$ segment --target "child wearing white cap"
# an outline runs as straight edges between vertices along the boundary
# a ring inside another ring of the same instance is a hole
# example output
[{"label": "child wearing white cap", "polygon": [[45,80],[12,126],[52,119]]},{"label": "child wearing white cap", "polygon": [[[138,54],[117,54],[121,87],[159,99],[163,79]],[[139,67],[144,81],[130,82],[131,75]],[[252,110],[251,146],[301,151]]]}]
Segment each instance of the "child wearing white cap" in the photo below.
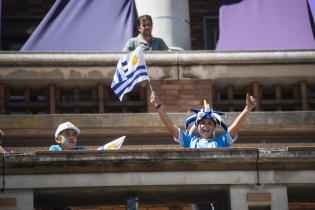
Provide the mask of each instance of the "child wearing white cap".
[{"label": "child wearing white cap", "polygon": [[[81,146],[77,146],[77,138],[80,132],[80,129],[70,122],[64,122],[59,125],[55,133],[55,142],[58,144],[52,145],[49,147],[49,151],[53,151],[72,150],[85,150],[85,147]],[[103,146],[98,147],[97,150],[113,150],[120,149],[126,137],[127,136],[123,136],[119,138],[112,141],[108,143]]]},{"label": "child wearing white cap", "polygon": [[52,145],[49,147],[49,151],[53,151],[72,150],[84,150],[86,149],[82,146],[77,146],[77,138],[80,132],[80,129],[70,122],[64,122],[59,125],[55,133],[55,142],[58,144]]}]

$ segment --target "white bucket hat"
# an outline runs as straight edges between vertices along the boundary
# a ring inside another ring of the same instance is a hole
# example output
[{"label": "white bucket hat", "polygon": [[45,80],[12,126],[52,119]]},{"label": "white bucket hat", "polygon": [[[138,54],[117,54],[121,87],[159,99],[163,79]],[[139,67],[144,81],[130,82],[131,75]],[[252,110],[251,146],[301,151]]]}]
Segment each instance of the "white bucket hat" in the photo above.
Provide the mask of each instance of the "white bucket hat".
[{"label": "white bucket hat", "polygon": [[72,129],[76,131],[78,135],[80,133],[80,129],[70,122],[65,122],[61,124],[60,124],[57,129],[55,133],[55,137],[56,137],[63,131],[67,129]]}]

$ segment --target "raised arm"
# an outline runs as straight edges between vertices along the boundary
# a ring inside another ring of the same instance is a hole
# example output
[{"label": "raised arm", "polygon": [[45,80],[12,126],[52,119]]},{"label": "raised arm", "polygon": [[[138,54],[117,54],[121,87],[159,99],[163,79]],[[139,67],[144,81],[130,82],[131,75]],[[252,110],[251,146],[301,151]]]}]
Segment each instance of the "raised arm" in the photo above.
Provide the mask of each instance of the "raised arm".
[{"label": "raised arm", "polygon": [[158,97],[155,92],[151,92],[151,100],[150,100],[152,104],[153,104],[157,111],[161,120],[166,128],[171,134],[172,135],[177,139],[179,138],[178,129],[172,122],[168,116],[163,109],[163,108],[160,102]]},{"label": "raised arm", "polygon": [[243,123],[247,118],[251,112],[252,110],[256,105],[256,101],[254,97],[253,96],[249,96],[249,94],[246,94],[246,105],[242,112],[241,112],[230,126],[229,125],[228,131],[231,137],[234,138],[238,132],[240,128]]},{"label": "raised arm", "polygon": [[0,147],[0,154],[4,154],[8,152],[1,146]]},{"label": "raised arm", "polygon": [[5,135],[3,131],[0,129],[0,154],[4,154],[8,152],[1,146],[2,142],[2,137]]}]

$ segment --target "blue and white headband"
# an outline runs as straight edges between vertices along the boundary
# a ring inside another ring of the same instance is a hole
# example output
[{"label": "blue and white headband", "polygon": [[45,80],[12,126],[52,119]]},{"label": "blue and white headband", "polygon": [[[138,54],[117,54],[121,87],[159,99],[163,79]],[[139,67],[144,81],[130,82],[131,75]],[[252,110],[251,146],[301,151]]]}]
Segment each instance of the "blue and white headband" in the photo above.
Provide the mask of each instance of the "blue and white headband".
[{"label": "blue and white headband", "polygon": [[212,110],[205,100],[204,101],[204,108],[202,109],[190,109],[191,111],[195,113],[195,114],[187,118],[185,122],[185,129],[187,129],[190,125],[191,124],[195,122],[197,125],[198,121],[199,121],[204,118],[207,119],[212,119],[214,122],[225,130],[227,130],[227,126],[226,125],[223,121],[221,117],[221,116],[225,116],[225,113],[217,111]]}]

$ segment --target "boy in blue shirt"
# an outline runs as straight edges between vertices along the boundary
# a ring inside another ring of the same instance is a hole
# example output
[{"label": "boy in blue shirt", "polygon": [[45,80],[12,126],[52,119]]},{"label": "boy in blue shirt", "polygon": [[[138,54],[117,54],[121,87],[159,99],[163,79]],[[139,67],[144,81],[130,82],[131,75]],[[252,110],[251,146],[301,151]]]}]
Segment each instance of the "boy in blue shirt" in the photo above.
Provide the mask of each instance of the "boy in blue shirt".
[{"label": "boy in blue shirt", "polygon": [[[243,110],[229,127],[225,125],[220,116],[225,114],[210,109],[209,104],[205,104],[203,109],[198,110],[192,109],[196,114],[188,118],[187,118],[185,126],[187,129],[191,123],[194,123],[189,133],[187,133],[175,126],[164,111],[157,95],[154,91],[151,94],[151,102],[155,107],[159,114],[160,118],[164,125],[174,137],[175,141],[182,145],[183,147],[188,148],[211,148],[228,147],[236,141],[238,136],[238,132],[242,124],[246,119],[249,115],[254,107],[256,106],[256,102],[253,96],[246,95],[246,105]],[[215,130],[217,125],[223,127],[224,131],[221,135],[215,136]],[[199,135],[193,135],[195,131]]]},{"label": "boy in blue shirt", "polygon": [[77,146],[77,139],[80,132],[80,129],[70,122],[64,122],[59,125],[55,133],[55,142],[58,144],[52,145],[49,147],[49,151],[53,151],[72,150],[84,150],[86,149],[82,146]]},{"label": "boy in blue shirt", "polygon": [[[77,146],[77,139],[80,132],[80,129],[70,122],[64,122],[59,125],[55,133],[55,142],[58,144],[52,145],[49,147],[49,151],[54,151],[73,150],[85,150],[85,147],[81,146]],[[123,136],[121,137],[116,139],[108,143],[97,148],[97,150],[111,150],[120,149],[126,137],[127,136]]]}]

